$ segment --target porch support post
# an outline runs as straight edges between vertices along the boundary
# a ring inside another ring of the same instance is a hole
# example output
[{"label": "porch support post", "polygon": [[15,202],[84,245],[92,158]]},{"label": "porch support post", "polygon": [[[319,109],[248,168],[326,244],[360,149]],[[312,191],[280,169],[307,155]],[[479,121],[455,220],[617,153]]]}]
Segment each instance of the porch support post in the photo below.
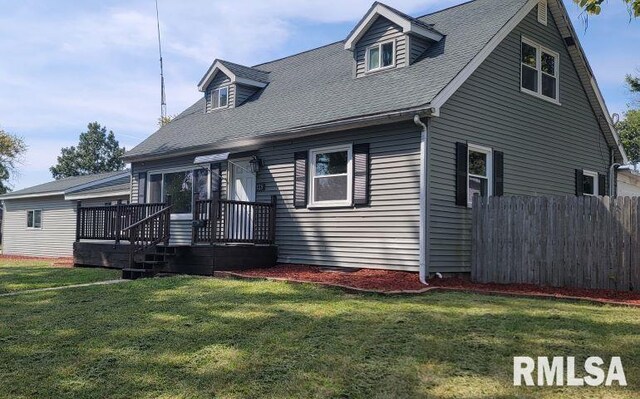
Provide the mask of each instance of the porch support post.
[{"label": "porch support post", "polygon": [[121,224],[122,218],[122,201],[120,198],[117,202],[116,209],[115,231],[115,241],[116,245],[120,243],[121,237],[121,232],[122,228]]},{"label": "porch support post", "polygon": [[271,202],[269,228],[269,239],[271,244],[275,244],[276,234],[276,218],[277,200],[277,196],[272,194],[271,198]]},{"label": "porch support post", "polygon": [[209,211],[209,216],[210,218],[208,227],[210,231],[210,244],[213,245],[217,240],[218,224],[219,214],[220,200],[218,196],[214,196],[210,204],[211,207]]},{"label": "porch support post", "polygon": [[80,241],[80,225],[81,219],[80,221],[81,215],[81,205],[82,207],[81,201],[77,201],[76,216],[76,234],[75,241],[78,242]]}]

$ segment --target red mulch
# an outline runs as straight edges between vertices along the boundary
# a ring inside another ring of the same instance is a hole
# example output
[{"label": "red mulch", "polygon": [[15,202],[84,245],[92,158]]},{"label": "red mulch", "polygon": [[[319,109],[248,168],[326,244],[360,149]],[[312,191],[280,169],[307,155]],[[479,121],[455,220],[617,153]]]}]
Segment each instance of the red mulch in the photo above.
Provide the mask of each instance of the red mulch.
[{"label": "red mulch", "polygon": [[72,257],[40,257],[17,255],[12,255],[0,254],[0,260],[24,260],[51,261],[51,266],[56,267],[73,267],[74,263]]},{"label": "red mulch", "polygon": [[536,296],[577,299],[585,299],[608,303],[618,303],[636,306],[640,306],[640,292],[622,292],[610,290],[599,290],[572,288],[541,287],[529,284],[481,284],[471,282],[469,278],[457,277],[429,280],[429,287],[420,284],[418,273],[396,271],[363,269],[352,272],[326,271],[319,267],[300,265],[279,265],[269,269],[252,269],[232,274],[241,276],[285,279],[295,281],[313,282],[382,292],[408,292],[424,290],[425,288],[439,288],[487,293],[508,294],[526,296]]}]

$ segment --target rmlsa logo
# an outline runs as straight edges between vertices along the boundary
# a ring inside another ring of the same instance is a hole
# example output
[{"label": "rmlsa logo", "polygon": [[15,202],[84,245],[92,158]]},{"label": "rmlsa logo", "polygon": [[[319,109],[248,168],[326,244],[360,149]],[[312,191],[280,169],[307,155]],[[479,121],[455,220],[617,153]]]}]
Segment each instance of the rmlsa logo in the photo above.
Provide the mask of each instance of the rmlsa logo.
[{"label": "rmlsa logo", "polygon": [[530,386],[599,386],[603,385],[610,386],[615,382],[620,386],[628,386],[620,357],[612,357],[608,367],[600,357],[589,357],[585,361],[579,376],[577,374],[575,357],[553,357],[551,363],[548,357],[538,357],[536,362],[532,357],[514,357],[513,372],[513,382],[515,386],[525,385]]}]

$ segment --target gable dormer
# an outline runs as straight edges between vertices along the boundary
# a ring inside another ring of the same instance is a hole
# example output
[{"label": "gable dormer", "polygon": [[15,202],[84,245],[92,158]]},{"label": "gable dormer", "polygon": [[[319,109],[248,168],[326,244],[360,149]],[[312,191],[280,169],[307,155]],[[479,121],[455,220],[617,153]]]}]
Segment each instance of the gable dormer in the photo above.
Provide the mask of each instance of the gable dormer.
[{"label": "gable dormer", "polygon": [[358,77],[387,70],[404,67],[412,64],[432,44],[441,40],[444,36],[436,30],[432,26],[381,3],[375,2],[365,16],[356,26],[345,41],[345,49],[352,51],[355,62],[355,75]]},{"label": "gable dormer", "polygon": [[246,100],[268,84],[269,73],[258,69],[244,66],[221,60],[216,60],[209,69],[198,85],[199,90],[204,93],[206,102],[205,112],[211,112],[217,110],[236,107],[242,105]]}]

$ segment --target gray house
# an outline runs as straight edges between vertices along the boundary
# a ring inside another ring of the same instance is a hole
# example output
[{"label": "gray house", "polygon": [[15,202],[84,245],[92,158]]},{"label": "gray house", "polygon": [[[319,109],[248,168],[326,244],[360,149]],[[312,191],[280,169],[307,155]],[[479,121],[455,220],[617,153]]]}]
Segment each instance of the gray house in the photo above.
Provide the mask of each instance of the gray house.
[{"label": "gray house", "polygon": [[76,211],[79,204],[102,206],[115,204],[119,201],[128,203],[130,194],[130,172],[126,170],[110,173],[66,178],[13,192],[0,196],[0,200],[4,203],[4,219],[2,224],[3,254],[28,256],[61,257],[72,256],[76,229]]},{"label": "gray house", "polygon": [[[345,40],[264,64],[245,66],[217,59],[198,84],[201,99],[125,155],[132,168],[132,202],[170,205],[166,234],[141,240],[140,252],[164,240],[167,247],[199,248],[201,244],[224,246],[234,244],[257,245],[256,234],[268,231],[261,242],[277,247],[277,262],[330,266],[420,271],[422,279],[432,272],[451,273],[470,272],[470,207],[472,195],[598,195],[606,192],[610,164],[627,161],[595,80],[561,0],[477,0],[415,18],[376,1]],[[254,207],[274,205],[263,212]]]}]

